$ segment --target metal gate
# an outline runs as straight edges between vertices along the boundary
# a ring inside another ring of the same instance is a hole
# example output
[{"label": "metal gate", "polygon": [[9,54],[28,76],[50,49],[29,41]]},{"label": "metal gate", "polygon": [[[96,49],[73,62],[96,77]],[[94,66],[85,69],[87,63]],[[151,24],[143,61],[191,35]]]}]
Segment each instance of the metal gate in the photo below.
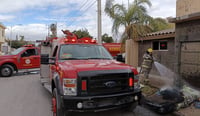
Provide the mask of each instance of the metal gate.
[{"label": "metal gate", "polygon": [[180,71],[181,75],[185,78],[198,78],[196,77],[200,78],[200,42],[185,42],[181,43],[181,58],[180,62],[181,60]]}]

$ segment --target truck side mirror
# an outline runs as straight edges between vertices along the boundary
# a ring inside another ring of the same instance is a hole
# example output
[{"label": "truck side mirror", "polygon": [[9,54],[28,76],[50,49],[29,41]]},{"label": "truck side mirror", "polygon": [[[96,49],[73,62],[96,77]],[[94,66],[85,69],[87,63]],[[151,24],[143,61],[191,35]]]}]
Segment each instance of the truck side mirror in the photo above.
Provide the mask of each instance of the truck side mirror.
[{"label": "truck side mirror", "polygon": [[47,54],[41,54],[41,58],[40,63],[43,64],[55,64],[55,58],[49,58],[49,55]]},{"label": "truck side mirror", "polygon": [[125,60],[122,55],[123,54],[117,54],[116,59],[117,61],[121,62],[125,62]]}]

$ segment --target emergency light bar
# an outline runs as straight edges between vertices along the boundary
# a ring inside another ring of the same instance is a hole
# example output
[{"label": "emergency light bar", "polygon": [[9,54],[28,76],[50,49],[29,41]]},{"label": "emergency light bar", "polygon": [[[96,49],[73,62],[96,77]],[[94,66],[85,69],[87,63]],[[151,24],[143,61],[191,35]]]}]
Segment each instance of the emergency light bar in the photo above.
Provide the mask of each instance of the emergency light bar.
[{"label": "emergency light bar", "polygon": [[34,47],[36,45],[32,44],[28,44],[30,45],[25,45],[22,47]]},{"label": "emergency light bar", "polygon": [[87,43],[96,44],[96,40],[89,38],[85,37],[85,38],[78,39],[74,38],[63,38],[63,42],[66,43]]},{"label": "emergency light bar", "polygon": [[78,41],[75,39],[71,39],[65,38],[64,41],[65,43],[69,42],[76,43]]},{"label": "emergency light bar", "polygon": [[91,43],[95,44],[96,42],[97,41],[93,39],[88,37],[85,37],[78,39],[78,42],[81,43]]}]

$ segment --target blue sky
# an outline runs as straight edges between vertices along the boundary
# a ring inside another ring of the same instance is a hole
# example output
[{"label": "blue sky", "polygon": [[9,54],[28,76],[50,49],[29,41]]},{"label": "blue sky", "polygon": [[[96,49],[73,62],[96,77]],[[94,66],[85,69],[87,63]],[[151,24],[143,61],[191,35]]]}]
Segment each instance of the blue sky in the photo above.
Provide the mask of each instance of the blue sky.
[{"label": "blue sky", "polygon": [[[71,30],[71,31],[85,28],[89,31],[92,36],[97,37],[97,4],[96,0],[31,0],[18,0],[14,2],[13,0],[0,0],[0,22],[4,24],[7,27],[6,32],[6,37],[9,38],[11,37],[11,29],[12,31],[12,39],[15,39],[16,35],[24,35],[26,40],[32,40],[45,39],[48,33],[48,25],[56,22],[58,27],[58,35],[63,36],[60,30],[65,29]],[[160,17],[164,18],[169,17],[175,17],[176,0],[151,0],[152,4],[152,7],[148,9],[149,14],[154,17]],[[111,35],[112,20],[108,17],[102,11],[102,33],[107,33]],[[115,0],[116,3],[122,3],[127,5],[128,0]],[[105,0],[102,0],[102,9],[104,9],[105,4]],[[133,0],[129,0],[130,4]]]}]

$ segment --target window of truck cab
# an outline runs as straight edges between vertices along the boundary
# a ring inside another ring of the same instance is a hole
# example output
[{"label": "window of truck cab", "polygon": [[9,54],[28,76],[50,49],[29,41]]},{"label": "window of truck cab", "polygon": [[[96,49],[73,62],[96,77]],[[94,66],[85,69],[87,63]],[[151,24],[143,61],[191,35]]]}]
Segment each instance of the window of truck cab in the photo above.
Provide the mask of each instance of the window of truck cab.
[{"label": "window of truck cab", "polygon": [[112,59],[112,57],[104,47],[99,45],[85,44],[69,44],[65,45],[61,45],[59,53],[59,59],[62,60],[77,59],[81,59],[79,60],[84,59]]},{"label": "window of truck cab", "polygon": [[23,57],[27,57],[32,56],[39,55],[38,50],[39,49],[31,48],[30,49],[26,49],[21,55]]},{"label": "window of truck cab", "polygon": [[11,52],[11,55],[16,55],[23,51],[25,48],[23,47],[21,47]]}]

